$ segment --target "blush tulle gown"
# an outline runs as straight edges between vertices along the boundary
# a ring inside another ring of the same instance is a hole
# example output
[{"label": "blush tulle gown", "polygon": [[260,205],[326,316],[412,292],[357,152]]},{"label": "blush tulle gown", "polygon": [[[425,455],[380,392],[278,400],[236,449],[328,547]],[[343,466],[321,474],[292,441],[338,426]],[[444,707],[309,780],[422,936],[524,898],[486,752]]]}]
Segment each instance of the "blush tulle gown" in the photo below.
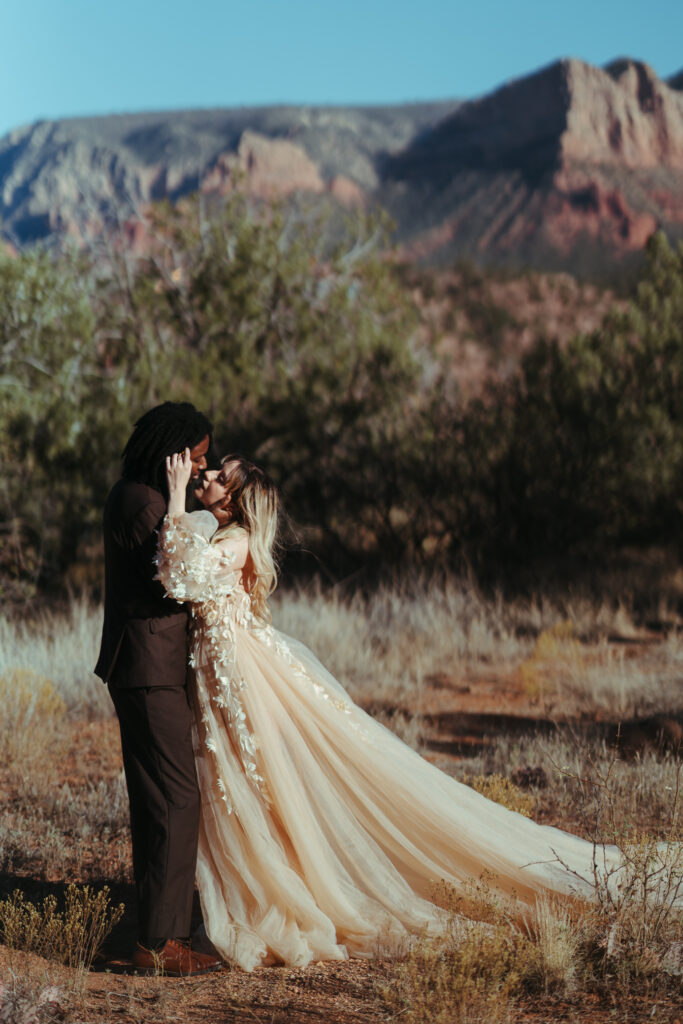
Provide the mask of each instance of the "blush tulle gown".
[{"label": "blush tulle gown", "polygon": [[[369,955],[412,934],[443,928],[444,912],[432,901],[441,880],[461,893],[486,872],[494,889],[532,911],[539,893],[550,892],[590,898],[593,888],[595,846],[559,829],[539,825],[487,799],[438,770],[350,701],[345,691],[306,647],[255,618],[230,556],[209,542],[217,524],[210,511],[166,518],[160,534],[158,571],[169,596],[190,603],[192,620],[191,661],[194,671],[195,750],[201,801],[197,880],[207,934],[221,955],[249,970],[267,960],[302,966],[311,961]],[[601,856],[617,857],[608,847]]]}]

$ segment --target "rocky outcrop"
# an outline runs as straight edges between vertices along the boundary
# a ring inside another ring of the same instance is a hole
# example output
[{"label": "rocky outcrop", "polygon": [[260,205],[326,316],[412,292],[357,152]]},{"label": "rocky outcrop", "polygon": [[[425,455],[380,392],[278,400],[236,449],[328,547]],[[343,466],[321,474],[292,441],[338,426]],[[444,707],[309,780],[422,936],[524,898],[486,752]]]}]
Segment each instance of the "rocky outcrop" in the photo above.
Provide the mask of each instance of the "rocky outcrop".
[{"label": "rocky outcrop", "polygon": [[601,164],[633,169],[667,167],[683,170],[683,97],[659,80],[653,70],[644,63],[622,59],[613,62],[602,70],[575,60],[566,62],[563,68],[567,83],[566,126],[561,137],[562,162]]},{"label": "rocky outcrop", "polygon": [[556,269],[593,270],[640,252],[651,232],[661,225],[675,236],[683,234],[683,95],[662,81],[643,63],[619,59],[602,70],[576,60],[565,60],[505,86],[493,94],[463,106],[385,164],[386,202],[401,225],[405,251],[439,263],[464,255],[488,263],[528,264]]},{"label": "rocky outcrop", "polygon": [[301,147],[286,139],[270,139],[256,132],[247,130],[241,136],[236,153],[221,154],[214,165],[202,176],[201,191],[223,193],[232,189],[236,181],[244,181],[250,193],[264,199],[287,195],[297,191],[320,193],[326,189],[318,168]]}]

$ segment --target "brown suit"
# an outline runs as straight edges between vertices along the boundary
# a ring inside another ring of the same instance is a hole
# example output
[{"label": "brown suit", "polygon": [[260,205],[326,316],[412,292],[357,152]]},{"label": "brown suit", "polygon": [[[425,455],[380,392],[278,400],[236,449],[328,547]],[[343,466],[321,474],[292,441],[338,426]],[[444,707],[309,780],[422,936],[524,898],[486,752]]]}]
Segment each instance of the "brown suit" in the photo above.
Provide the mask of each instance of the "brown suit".
[{"label": "brown suit", "polygon": [[118,688],[185,685],[187,665],[187,613],[184,607],[165,595],[163,585],[154,579],[157,530],[166,512],[166,501],[159,492],[143,484],[121,480],[112,489],[105,505],[104,516],[105,578],[104,621],[100,654],[95,671],[103,680]]},{"label": "brown suit", "polygon": [[106,502],[104,516],[105,576],[104,621],[101,648],[95,672],[108,684],[120,723],[122,751],[130,804],[134,870],[138,900],[139,936],[144,945],[161,944],[165,939],[189,935],[196,858],[199,815],[199,799],[191,737],[191,715],[187,695],[187,611],[166,595],[161,584],[154,580],[157,530],[166,512],[166,502],[160,492],[140,483],[122,480],[115,485]]}]

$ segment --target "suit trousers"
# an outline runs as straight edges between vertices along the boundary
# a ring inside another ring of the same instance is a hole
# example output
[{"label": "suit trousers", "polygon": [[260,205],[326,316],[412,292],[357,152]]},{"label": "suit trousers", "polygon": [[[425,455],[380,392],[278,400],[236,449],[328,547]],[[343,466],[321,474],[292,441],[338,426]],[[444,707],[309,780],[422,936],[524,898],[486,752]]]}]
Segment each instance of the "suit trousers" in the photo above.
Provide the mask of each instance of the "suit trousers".
[{"label": "suit trousers", "polygon": [[192,717],[186,686],[122,688],[108,686],[119,720],[123,760],[130,805],[133,863],[138,905],[138,937],[143,946],[159,945],[169,938],[189,937],[196,866],[200,801],[192,743]]}]

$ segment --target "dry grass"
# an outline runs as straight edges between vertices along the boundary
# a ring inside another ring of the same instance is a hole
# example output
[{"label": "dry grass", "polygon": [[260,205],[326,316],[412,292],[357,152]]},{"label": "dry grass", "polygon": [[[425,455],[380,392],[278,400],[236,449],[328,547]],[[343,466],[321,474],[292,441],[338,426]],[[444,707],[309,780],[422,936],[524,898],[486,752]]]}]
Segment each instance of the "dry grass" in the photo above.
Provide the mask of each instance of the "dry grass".
[{"label": "dry grass", "polygon": [[526,694],[551,709],[559,699],[571,699],[578,712],[586,714],[612,715],[622,719],[679,711],[683,704],[680,685],[680,663],[683,659],[682,642],[678,633],[670,633],[665,642],[646,647],[636,661],[627,646],[614,647],[603,641],[589,647],[581,643],[571,620],[566,620],[540,632],[529,655],[521,664],[520,670]]},{"label": "dry grass", "polygon": [[[505,601],[500,593],[486,598],[471,581],[453,579],[435,583],[417,578],[398,585],[381,587],[370,596],[359,594],[346,598],[315,588],[277,595],[273,605],[275,626],[296,637],[314,650],[322,662],[345,684],[355,699],[413,695],[426,677],[440,673],[468,674],[495,663],[497,669],[521,665],[527,660],[546,661],[541,640],[541,653],[536,649],[542,635],[566,631],[575,638],[580,636],[603,637],[614,633],[627,634],[638,632],[624,605],[578,598],[552,601],[542,597],[525,600]],[[677,645],[671,645],[672,657],[683,657]]]},{"label": "dry grass", "polygon": [[358,701],[419,698],[421,685],[431,676],[472,677],[494,665],[498,671],[519,668],[529,696],[553,706],[559,698],[572,700],[583,714],[609,714],[622,717],[680,710],[683,706],[680,685],[680,670],[683,659],[683,635],[671,630],[662,642],[643,648],[643,656],[633,661],[624,645],[618,649],[607,643],[607,637],[640,638],[644,634],[626,603],[575,597],[561,600],[538,597],[528,600],[505,601],[500,594],[487,598],[469,581],[428,582],[417,579],[398,586],[380,588],[369,597],[359,594],[347,599],[315,588],[277,596],[273,606],[275,625],[306,643]]},{"label": "dry grass", "polygon": [[465,939],[425,939],[413,949],[393,975],[390,986],[383,987],[382,994],[388,1007],[397,1018],[413,1024],[507,1024],[513,1020],[514,1002],[520,991],[521,979],[517,969],[519,937],[500,927],[492,935],[482,929],[474,929]]},{"label": "dry grass", "polygon": [[440,584],[415,581],[399,587],[381,587],[370,597],[358,594],[350,598],[341,598],[334,592],[323,594],[316,588],[281,595],[273,604],[274,622],[277,627],[307,644],[356,699],[414,696],[426,676],[441,672],[452,672],[456,665],[459,671],[495,660],[510,663],[521,657],[529,645],[516,637],[515,618],[501,601],[485,601],[473,587],[453,581]]},{"label": "dry grass", "polygon": [[[544,821],[561,821],[572,825],[574,831],[592,835],[591,824],[599,815],[604,795],[601,785],[589,783],[590,777],[609,777],[609,789],[614,819],[619,821],[624,834],[638,827],[646,827],[656,834],[662,835],[671,827],[672,799],[677,791],[681,760],[670,754],[660,755],[653,751],[631,761],[618,760],[605,742],[589,730],[579,734],[568,728],[560,728],[552,735],[498,736],[482,754],[461,760],[450,766],[451,773],[464,782],[472,776],[515,778],[520,773],[539,778],[540,784],[532,784],[527,791],[534,800],[533,816]],[[605,841],[609,841],[608,826],[605,822]]]},{"label": "dry grass", "polygon": [[87,989],[88,972],[104,941],[123,915],[123,905],[112,906],[107,886],[97,891],[88,886],[72,885],[66,888],[61,907],[53,894],[32,902],[19,889],[0,903],[0,1021],[10,1024],[50,1024],[57,1021],[83,1019]]},{"label": "dry grass", "polygon": [[[499,734],[475,756],[444,764],[452,774],[514,810],[601,841],[618,842],[626,853],[629,875],[618,900],[605,888],[590,911],[581,915],[556,900],[540,900],[534,922],[526,933],[513,926],[503,907],[493,907],[487,927],[462,929],[456,905],[450,934],[416,943],[400,963],[367,968],[381,990],[384,1010],[400,1020],[456,1024],[518,1020],[525,1000],[564,999],[580,1008],[588,993],[610,1000],[625,1020],[630,997],[666,1001],[680,984],[682,922],[673,898],[681,881],[681,866],[670,851],[665,899],[652,900],[653,888],[662,884],[660,841],[680,837],[680,760],[673,754],[650,748],[629,761],[614,759],[607,724],[629,716],[681,710],[680,683],[683,639],[676,633],[629,648],[606,643],[609,635],[642,637],[637,620],[627,606],[607,602],[485,599],[472,584],[453,581],[441,584],[416,582],[346,599],[314,589],[279,595],[273,605],[276,626],[306,642],[360,702],[395,708],[385,722],[418,749],[428,741],[420,713],[432,676],[469,684],[474,698],[479,681],[516,678],[526,699],[551,718],[556,702],[572,703],[584,722],[526,736]],[[91,671],[97,652],[102,613],[81,600],[64,614],[46,612],[28,623],[0,619],[0,695],[7,713],[0,724],[3,796],[0,806],[0,869],[6,877],[31,881],[72,879],[93,886],[131,880],[127,802],[109,696]],[[63,1012],[84,1020],[85,976],[20,951],[17,939],[0,949],[0,1019],[37,1023]],[[95,1019],[187,1020],[184,996],[159,984],[158,991],[132,980]],[[286,982],[272,977],[283,988],[283,1007],[292,997]],[[262,1020],[247,1002],[243,1010],[250,1019]],[[295,974],[303,990],[308,973]]]},{"label": "dry grass", "polygon": [[72,602],[67,612],[53,612],[47,609],[33,619],[10,619],[0,616],[0,678],[16,671],[28,671],[49,680],[70,711],[75,714],[97,716],[111,713],[111,704],[105,688],[92,671],[97,659],[102,623],[102,612],[83,598]]},{"label": "dry grass", "polygon": [[[633,665],[603,642],[608,635],[638,635],[633,614],[624,604],[576,597],[551,600],[541,596],[528,600],[505,601],[500,594],[486,598],[471,581],[452,579],[438,582],[415,579],[391,586],[383,586],[371,595],[340,596],[333,590],[323,592],[319,586],[277,593],[272,603],[275,626],[307,644],[356,699],[414,697],[427,677],[441,673],[474,674],[486,666],[521,667],[531,691],[571,690],[587,712],[610,709],[621,714],[657,707],[659,711],[681,702],[676,678],[683,660],[683,634],[671,632],[665,642],[655,646],[652,656]],[[101,630],[101,610],[80,598],[65,612],[45,612],[28,621],[0,618],[0,680],[17,671],[27,671],[50,682],[71,713],[97,717],[112,713],[107,691],[93,674]],[[597,643],[589,660],[582,654],[582,641],[588,637]]]},{"label": "dry grass", "polygon": [[[28,874],[37,879],[77,878],[95,882],[101,881],[103,869],[110,880],[121,881],[128,877],[130,868],[128,799],[122,775],[110,780],[82,781],[80,785],[64,784],[52,790],[43,788],[44,776],[41,771],[36,782],[24,776],[17,784],[15,800],[0,813],[0,872]],[[57,763],[46,765],[53,778],[57,772]]]},{"label": "dry grass", "polygon": [[[447,908],[449,924],[443,934],[435,937],[423,936],[408,950],[393,972],[390,984],[383,987],[382,994],[387,1005],[399,1018],[418,1024],[504,1024],[517,1019],[517,1002],[526,995],[570,996],[577,986],[582,965],[584,929],[576,915],[558,901],[541,897],[532,921],[522,928],[517,924],[513,907],[492,894],[490,884],[494,879],[484,877],[463,895],[458,895],[446,886],[440,886],[438,901]],[[467,923],[464,914],[474,915],[478,923]]]},{"label": "dry grass", "polygon": [[559,900],[545,894],[538,899],[533,931],[535,951],[532,961],[539,982],[545,992],[563,995],[571,994],[578,986],[578,976],[582,966],[582,929],[576,915],[572,915],[568,907]]},{"label": "dry grass", "polygon": [[[526,632],[528,619],[545,621],[545,613],[534,606],[507,607],[500,598],[486,602],[472,586],[452,581],[441,585],[416,581],[399,587],[383,587],[370,597],[340,598],[334,591],[324,593],[318,588],[278,593],[272,603],[275,626],[306,643],[354,697],[411,694],[427,674],[496,661],[510,663],[524,657],[530,641],[516,637],[522,626]],[[46,612],[29,622],[0,618],[0,678],[18,670],[33,672],[49,680],[72,713],[95,716],[112,713],[107,691],[91,672],[97,657],[101,627],[101,610],[80,599],[74,602],[67,614]]]},{"label": "dry grass", "polygon": [[55,755],[63,741],[63,722],[66,712],[66,705],[51,680],[32,669],[13,667],[0,676],[0,705],[3,710],[3,726],[0,732],[0,758],[4,764],[12,765],[13,771],[31,770],[36,751],[36,737],[40,737],[41,752],[49,758]]},{"label": "dry grass", "polygon": [[72,1014],[78,1005],[82,1005],[87,975],[83,970],[69,971],[35,958],[24,956],[20,966],[0,966],[0,1021],[9,1024],[54,1024],[59,1021],[74,1020]]}]

